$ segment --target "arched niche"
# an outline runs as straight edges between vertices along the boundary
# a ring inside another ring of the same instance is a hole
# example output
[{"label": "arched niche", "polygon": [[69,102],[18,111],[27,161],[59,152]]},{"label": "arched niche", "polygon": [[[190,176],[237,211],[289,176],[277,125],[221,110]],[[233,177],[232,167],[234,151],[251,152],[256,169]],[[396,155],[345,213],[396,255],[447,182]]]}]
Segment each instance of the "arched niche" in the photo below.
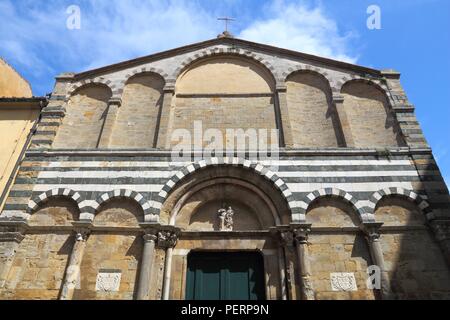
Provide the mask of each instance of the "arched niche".
[{"label": "arched niche", "polygon": [[[287,224],[291,222],[290,210],[285,199],[270,183],[261,176],[245,169],[231,166],[213,166],[201,170],[189,176],[174,187],[162,206],[160,213],[160,222],[176,225],[179,213],[184,214],[179,222],[185,226],[188,226],[195,214],[206,211],[207,203],[212,203],[216,206],[220,203],[235,203],[243,212],[247,212],[252,221],[257,221],[254,228],[262,229],[279,224]],[[210,222],[210,230],[214,224]]]},{"label": "arched niche", "polygon": [[143,222],[144,218],[144,214],[141,206],[135,200],[123,197],[117,197],[112,199],[101,204],[95,216],[93,223],[97,226],[120,227],[137,227],[139,224],[139,222]]},{"label": "arched niche", "polygon": [[426,221],[426,218],[424,214],[416,204],[407,198],[397,195],[391,195],[389,196],[385,196],[378,201],[375,210],[375,219],[380,222],[383,222],[383,226],[397,226],[420,225],[425,225]]},{"label": "arched niche", "polygon": [[31,214],[28,220],[30,226],[36,225],[37,226],[72,226],[72,222],[79,220],[79,209],[77,203],[72,199],[68,197],[60,196],[56,196],[54,197],[48,198],[45,202],[41,203],[37,209]]},{"label": "arched niche", "polygon": [[333,109],[332,100],[332,93],[330,85],[327,79],[322,75],[318,73],[306,71],[299,71],[293,73],[287,77],[286,81],[287,91],[287,102],[292,133],[294,147],[336,147],[340,145],[340,138],[339,121]]},{"label": "arched niche", "polygon": [[53,146],[56,148],[96,148],[98,143],[101,131],[102,125],[104,121],[109,100],[112,95],[111,89],[105,85],[97,84],[88,84],[77,89],[70,98],[67,104],[65,117],[62,124],[58,130]]},{"label": "arched niche", "polygon": [[381,240],[386,271],[389,278],[393,297],[397,299],[443,299],[450,290],[450,273],[443,253],[433,235],[426,225],[426,219],[421,209],[408,198],[397,195],[388,195],[379,200],[375,209],[375,219],[383,223],[383,227],[386,231],[381,234]]},{"label": "arched niche", "polygon": [[354,227],[360,225],[360,220],[356,211],[352,205],[342,198],[331,196],[323,196],[325,197],[320,197],[313,201],[308,207],[305,219],[315,227]]},{"label": "arched niche", "polygon": [[110,147],[115,148],[150,148],[154,146],[159,111],[162,103],[163,90],[165,83],[164,79],[160,75],[149,72],[145,72],[130,77],[123,88],[122,101],[115,123],[110,143]]},{"label": "arched niche", "polygon": [[188,66],[180,75],[176,81],[175,94],[170,112],[168,143],[171,147],[178,143],[177,137],[171,134],[178,129],[190,131],[192,136],[195,121],[201,122],[203,134],[209,129],[215,129],[223,135],[223,146],[227,142],[226,129],[256,129],[276,129],[276,123],[273,97],[275,82],[273,75],[261,64],[249,58],[236,57],[231,54],[202,59]]},{"label": "arched niche", "polygon": [[241,94],[270,93],[274,91],[275,82],[271,73],[263,66],[252,60],[241,57],[227,56],[219,56],[217,57],[203,59],[194,63],[186,69],[178,78],[176,84],[176,93],[181,94]]},{"label": "arched niche", "polygon": [[226,180],[220,179],[215,180],[200,184],[193,189],[192,195],[181,200],[183,203],[178,204],[179,210],[173,213],[171,221],[175,220],[175,225],[187,230],[198,231],[220,231],[220,226],[219,209],[225,209],[232,208],[234,213],[233,218],[233,231],[259,230],[266,229],[276,224],[276,216],[267,199],[262,199],[261,195],[252,190],[252,186],[237,180],[229,179]]},{"label": "arched niche", "polygon": [[350,127],[351,132],[355,147],[395,147],[403,145],[402,139],[399,134],[398,126],[391,111],[391,107],[384,91],[374,84],[355,80],[345,83],[341,89],[341,93],[344,98],[344,108]]}]

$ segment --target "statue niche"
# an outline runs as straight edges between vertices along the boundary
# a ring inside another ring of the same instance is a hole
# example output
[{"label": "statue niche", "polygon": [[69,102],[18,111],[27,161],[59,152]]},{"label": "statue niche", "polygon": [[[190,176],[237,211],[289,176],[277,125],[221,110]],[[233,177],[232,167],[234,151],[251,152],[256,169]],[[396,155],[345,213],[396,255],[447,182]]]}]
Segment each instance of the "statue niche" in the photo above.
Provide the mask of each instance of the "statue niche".
[{"label": "statue niche", "polygon": [[253,210],[246,205],[238,202],[226,202],[219,200],[215,200],[204,204],[195,209],[190,218],[190,220],[187,226],[186,226],[188,230],[197,231],[221,231],[226,232],[244,230],[262,230],[261,223]]},{"label": "statue niche", "polygon": [[230,205],[227,209],[225,209],[226,205],[222,205],[224,206],[218,210],[219,224],[219,231],[233,231],[233,221],[234,211]]}]

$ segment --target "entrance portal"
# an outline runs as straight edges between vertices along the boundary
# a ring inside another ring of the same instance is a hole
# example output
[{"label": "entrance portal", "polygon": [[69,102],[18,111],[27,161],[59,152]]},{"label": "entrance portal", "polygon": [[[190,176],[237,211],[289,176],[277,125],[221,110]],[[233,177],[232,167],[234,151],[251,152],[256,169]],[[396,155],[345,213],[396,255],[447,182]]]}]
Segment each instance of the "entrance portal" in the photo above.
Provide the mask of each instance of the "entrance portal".
[{"label": "entrance portal", "polygon": [[188,265],[186,291],[186,299],[191,300],[261,300],[265,299],[265,295],[263,257],[258,252],[241,252],[237,253],[227,252],[193,252],[188,257]]}]

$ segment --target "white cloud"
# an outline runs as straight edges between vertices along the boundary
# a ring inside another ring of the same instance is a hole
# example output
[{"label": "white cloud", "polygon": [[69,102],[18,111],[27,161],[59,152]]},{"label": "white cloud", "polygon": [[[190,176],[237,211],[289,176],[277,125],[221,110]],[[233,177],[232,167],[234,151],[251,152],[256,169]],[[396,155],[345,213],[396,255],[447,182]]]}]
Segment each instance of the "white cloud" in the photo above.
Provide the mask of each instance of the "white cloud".
[{"label": "white cloud", "polygon": [[[79,72],[195,42],[213,38],[222,30],[222,24],[215,20],[217,16],[232,7],[237,10],[243,3],[231,0],[218,4],[205,1],[177,0],[162,1],[158,0],[139,1],[135,0],[88,1],[82,0],[78,2],[81,8],[81,30],[70,30],[66,28],[67,7],[73,4],[73,0],[37,2],[32,0],[15,1],[11,0],[1,0],[0,7],[0,54],[16,67],[22,70],[33,86],[37,86],[39,94],[50,91],[52,79],[58,73],[68,71]],[[325,15],[320,7],[308,7],[299,1],[287,4],[282,1],[278,1],[270,5],[259,13],[250,10],[257,4],[249,5],[242,9],[242,19],[248,23],[236,23],[243,32],[236,32],[238,37],[245,39],[352,62],[357,60],[349,54],[349,36],[340,36],[336,23]]]},{"label": "white cloud", "polygon": [[344,36],[340,35],[336,22],[332,19],[326,16],[321,7],[309,7],[303,1],[295,3],[288,3],[285,1],[276,1],[267,8],[268,18],[258,19],[240,33],[239,37],[253,41],[263,43],[330,58],[353,63],[357,61],[356,57],[349,54],[349,42],[353,36],[351,33]]}]

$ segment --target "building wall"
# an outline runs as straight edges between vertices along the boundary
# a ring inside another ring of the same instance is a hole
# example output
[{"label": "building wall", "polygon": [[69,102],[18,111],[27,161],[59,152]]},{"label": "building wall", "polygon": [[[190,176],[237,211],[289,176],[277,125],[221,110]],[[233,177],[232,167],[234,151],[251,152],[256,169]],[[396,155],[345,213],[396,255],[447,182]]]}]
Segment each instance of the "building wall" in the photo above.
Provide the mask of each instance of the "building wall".
[{"label": "building wall", "polygon": [[153,74],[140,74],[129,79],[124,88],[121,105],[115,121],[110,143],[110,148],[151,148],[154,144],[159,111],[162,101],[162,90],[164,86],[164,81],[159,75]]},{"label": "building wall", "polygon": [[[27,140],[30,131],[39,115],[39,109],[34,107],[18,106],[12,104],[9,106],[0,106],[0,143],[2,151],[0,154],[0,193],[3,191],[11,175],[22,150]],[[2,210],[6,197],[1,204],[0,202],[0,210]]]},{"label": "building wall", "polygon": [[295,73],[288,77],[286,84],[287,86],[287,103],[291,125],[294,147],[338,147],[339,125],[332,104],[331,89],[327,81],[321,75],[310,73]]},{"label": "building wall", "polygon": [[105,117],[109,99],[111,96],[111,92],[107,87],[98,85],[90,85],[82,88],[72,95],[67,105],[67,114],[64,118],[63,123],[56,136],[54,146],[56,148],[96,148],[99,142],[101,132]]},{"label": "building wall", "polygon": [[351,135],[355,147],[390,147],[402,145],[398,132],[398,128],[387,100],[382,91],[381,91],[374,86],[358,82],[351,82],[342,87],[342,94],[344,97],[344,107],[350,125]]},{"label": "building wall", "polygon": [[28,82],[24,79],[5,61],[0,58],[0,97],[32,97],[32,91],[30,86]]}]

